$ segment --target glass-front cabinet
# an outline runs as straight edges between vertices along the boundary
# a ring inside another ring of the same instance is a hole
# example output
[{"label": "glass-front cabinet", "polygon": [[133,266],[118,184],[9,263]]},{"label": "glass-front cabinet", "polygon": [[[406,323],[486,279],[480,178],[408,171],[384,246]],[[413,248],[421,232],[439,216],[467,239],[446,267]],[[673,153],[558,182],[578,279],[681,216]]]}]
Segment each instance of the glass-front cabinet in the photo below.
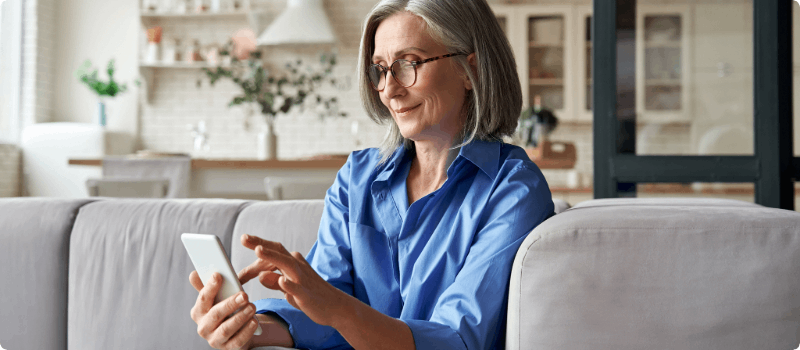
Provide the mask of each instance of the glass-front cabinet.
[{"label": "glass-front cabinet", "polygon": [[[534,96],[540,95],[543,107],[553,110],[561,121],[588,123],[592,122],[592,41],[591,32],[592,8],[590,4],[576,5],[530,5],[497,4],[492,7],[505,30],[515,54],[526,107],[533,103]],[[690,26],[691,22],[689,6],[681,5],[645,5],[637,7],[636,53],[637,57],[635,66],[637,117],[639,123],[654,124],[685,123],[689,121],[689,98]]]},{"label": "glass-front cabinet", "polygon": [[636,36],[636,84],[637,88],[636,101],[637,119],[641,122],[676,123],[689,121],[689,97],[690,55],[689,28],[690,22],[688,6],[680,5],[641,5],[637,7]]},{"label": "glass-front cabinet", "polygon": [[575,41],[574,6],[506,5],[494,5],[493,9],[505,31],[516,57],[520,81],[522,85],[524,108],[532,105],[535,95],[541,98],[542,107],[553,110],[560,120],[573,119],[575,114],[574,81]]}]

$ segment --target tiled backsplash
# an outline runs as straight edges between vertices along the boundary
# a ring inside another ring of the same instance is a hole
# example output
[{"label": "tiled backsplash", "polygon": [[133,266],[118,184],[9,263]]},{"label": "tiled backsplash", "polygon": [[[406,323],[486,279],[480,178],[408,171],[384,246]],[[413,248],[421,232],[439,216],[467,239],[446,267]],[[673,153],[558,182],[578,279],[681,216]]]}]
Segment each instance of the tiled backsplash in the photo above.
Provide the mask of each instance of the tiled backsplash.
[{"label": "tiled backsplash", "polygon": [[14,197],[20,195],[20,182],[21,154],[20,150],[17,146],[9,144],[0,144],[0,197]]}]

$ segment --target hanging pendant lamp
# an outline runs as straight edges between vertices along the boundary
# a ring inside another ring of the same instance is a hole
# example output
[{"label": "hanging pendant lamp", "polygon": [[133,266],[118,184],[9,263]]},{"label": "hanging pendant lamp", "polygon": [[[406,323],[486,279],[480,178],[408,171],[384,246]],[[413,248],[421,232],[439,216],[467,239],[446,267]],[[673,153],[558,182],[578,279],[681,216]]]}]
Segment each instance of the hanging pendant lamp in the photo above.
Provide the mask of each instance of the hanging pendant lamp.
[{"label": "hanging pendant lamp", "polygon": [[328,18],[323,8],[322,0],[288,0],[287,8],[271,23],[257,39],[257,45],[262,46],[285,45],[298,44],[333,44],[336,40],[332,27]]}]

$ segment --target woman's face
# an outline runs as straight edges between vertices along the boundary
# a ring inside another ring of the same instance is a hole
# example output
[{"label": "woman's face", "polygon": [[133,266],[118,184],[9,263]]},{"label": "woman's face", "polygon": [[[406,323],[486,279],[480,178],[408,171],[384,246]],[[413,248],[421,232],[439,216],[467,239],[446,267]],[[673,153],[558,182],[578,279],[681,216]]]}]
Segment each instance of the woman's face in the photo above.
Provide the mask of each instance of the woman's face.
[{"label": "woman's face", "polygon": [[[401,85],[388,73],[384,90],[379,93],[381,101],[390,111],[403,136],[416,142],[425,141],[452,142],[453,137],[459,133],[464,123],[463,107],[467,91],[471,86],[461,68],[450,57],[421,64],[416,67],[416,82],[411,86],[406,88]],[[426,31],[426,24],[421,18],[408,12],[401,12],[387,18],[380,23],[375,34],[375,50],[372,57],[372,62],[388,68],[397,59],[416,61],[449,54],[444,46],[436,42]]]}]

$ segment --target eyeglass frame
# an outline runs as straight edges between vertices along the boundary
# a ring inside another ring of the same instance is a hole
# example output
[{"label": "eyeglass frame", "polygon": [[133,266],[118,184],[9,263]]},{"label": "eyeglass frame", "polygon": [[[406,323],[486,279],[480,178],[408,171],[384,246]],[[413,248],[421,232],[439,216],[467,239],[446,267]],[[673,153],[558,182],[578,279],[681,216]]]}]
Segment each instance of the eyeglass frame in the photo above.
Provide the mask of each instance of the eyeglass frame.
[{"label": "eyeglass frame", "polygon": [[[370,69],[375,66],[378,66],[384,76],[384,80],[388,81],[387,73],[392,70],[392,76],[395,81],[401,86],[405,88],[413,86],[416,82],[417,74],[416,70],[419,65],[429,62],[451,57],[463,55],[468,55],[465,53],[451,53],[443,55],[422,60],[418,61],[414,61],[403,59],[398,59],[392,62],[392,63],[389,67],[385,67],[379,64],[372,63],[369,67]],[[403,85],[396,77],[395,73],[391,67],[395,65],[399,61],[406,61],[410,63],[414,70],[414,81],[407,86]],[[383,89],[378,89],[369,77],[369,71],[368,76],[371,85],[375,91],[382,92],[386,86],[386,82]]]}]

